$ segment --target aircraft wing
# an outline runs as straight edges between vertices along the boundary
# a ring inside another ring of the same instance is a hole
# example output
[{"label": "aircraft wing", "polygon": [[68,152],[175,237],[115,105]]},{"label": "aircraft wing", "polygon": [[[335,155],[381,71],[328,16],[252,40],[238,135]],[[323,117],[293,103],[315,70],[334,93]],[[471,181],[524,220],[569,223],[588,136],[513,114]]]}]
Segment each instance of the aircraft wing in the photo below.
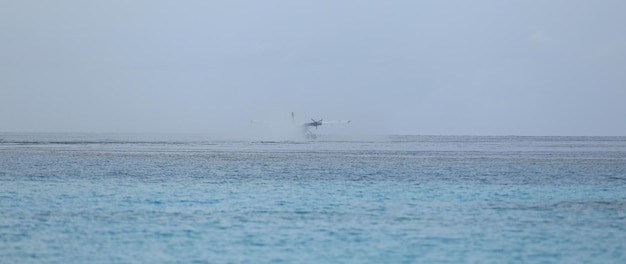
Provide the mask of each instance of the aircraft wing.
[{"label": "aircraft wing", "polygon": [[323,124],[347,124],[351,122],[350,120],[332,120],[328,121],[322,121]]}]

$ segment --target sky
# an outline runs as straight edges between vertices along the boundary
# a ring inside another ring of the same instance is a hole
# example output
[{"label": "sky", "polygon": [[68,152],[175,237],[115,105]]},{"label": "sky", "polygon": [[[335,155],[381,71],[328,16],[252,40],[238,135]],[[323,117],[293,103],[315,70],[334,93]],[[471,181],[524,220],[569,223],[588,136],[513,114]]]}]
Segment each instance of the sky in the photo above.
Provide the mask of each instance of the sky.
[{"label": "sky", "polygon": [[299,120],[321,119],[351,119],[350,125],[319,128],[326,133],[446,135],[537,135],[626,136],[626,0],[471,1],[408,0],[404,1],[286,1],[164,1],[0,0],[0,132],[136,132],[229,133],[252,129],[250,120],[289,118],[292,111]]}]

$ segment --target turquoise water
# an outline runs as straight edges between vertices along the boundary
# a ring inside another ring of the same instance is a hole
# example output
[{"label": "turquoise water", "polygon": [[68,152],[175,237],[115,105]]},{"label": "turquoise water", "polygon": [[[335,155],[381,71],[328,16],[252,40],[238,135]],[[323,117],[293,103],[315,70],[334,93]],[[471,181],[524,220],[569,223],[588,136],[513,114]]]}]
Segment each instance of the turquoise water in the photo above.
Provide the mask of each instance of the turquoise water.
[{"label": "turquoise water", "polygon": [[626,263],[626,137],[496,137],[396,136],[359,138],[321,136],[315,141],[219,141],[199,135],[41,134],[4,134],[0,135],[0,263],[127,263],[132,262],[179,263],[416,263]]}]

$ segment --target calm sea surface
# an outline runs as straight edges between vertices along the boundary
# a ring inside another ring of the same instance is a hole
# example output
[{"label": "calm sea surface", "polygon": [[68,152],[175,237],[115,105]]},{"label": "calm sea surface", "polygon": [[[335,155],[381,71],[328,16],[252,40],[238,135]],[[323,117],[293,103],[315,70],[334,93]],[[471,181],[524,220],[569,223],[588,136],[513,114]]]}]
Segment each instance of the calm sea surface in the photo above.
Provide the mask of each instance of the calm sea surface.
[{"label": "calm sea surface", "polygon": [[626,263],[626,137],[512,137],[396,136],[359,138],[321,136],[315,141],[218,141],[199,135],[48,134],[22,134],[0,133],[0,263],[316,263]]}]

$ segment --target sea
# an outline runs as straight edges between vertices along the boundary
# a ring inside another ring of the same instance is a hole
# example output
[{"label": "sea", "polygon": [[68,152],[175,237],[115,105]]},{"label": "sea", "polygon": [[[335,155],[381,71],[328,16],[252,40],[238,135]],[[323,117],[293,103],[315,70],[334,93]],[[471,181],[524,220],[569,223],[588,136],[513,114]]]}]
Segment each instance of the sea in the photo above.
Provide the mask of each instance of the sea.
[{"label": "sea", "polygon": [[0,133],[0,263],[626,263],[626,137],[421,136],[406,135],[374,136],[320,135],[314,140],[225,140],[197,134],[87,134],[65,133]]}]

